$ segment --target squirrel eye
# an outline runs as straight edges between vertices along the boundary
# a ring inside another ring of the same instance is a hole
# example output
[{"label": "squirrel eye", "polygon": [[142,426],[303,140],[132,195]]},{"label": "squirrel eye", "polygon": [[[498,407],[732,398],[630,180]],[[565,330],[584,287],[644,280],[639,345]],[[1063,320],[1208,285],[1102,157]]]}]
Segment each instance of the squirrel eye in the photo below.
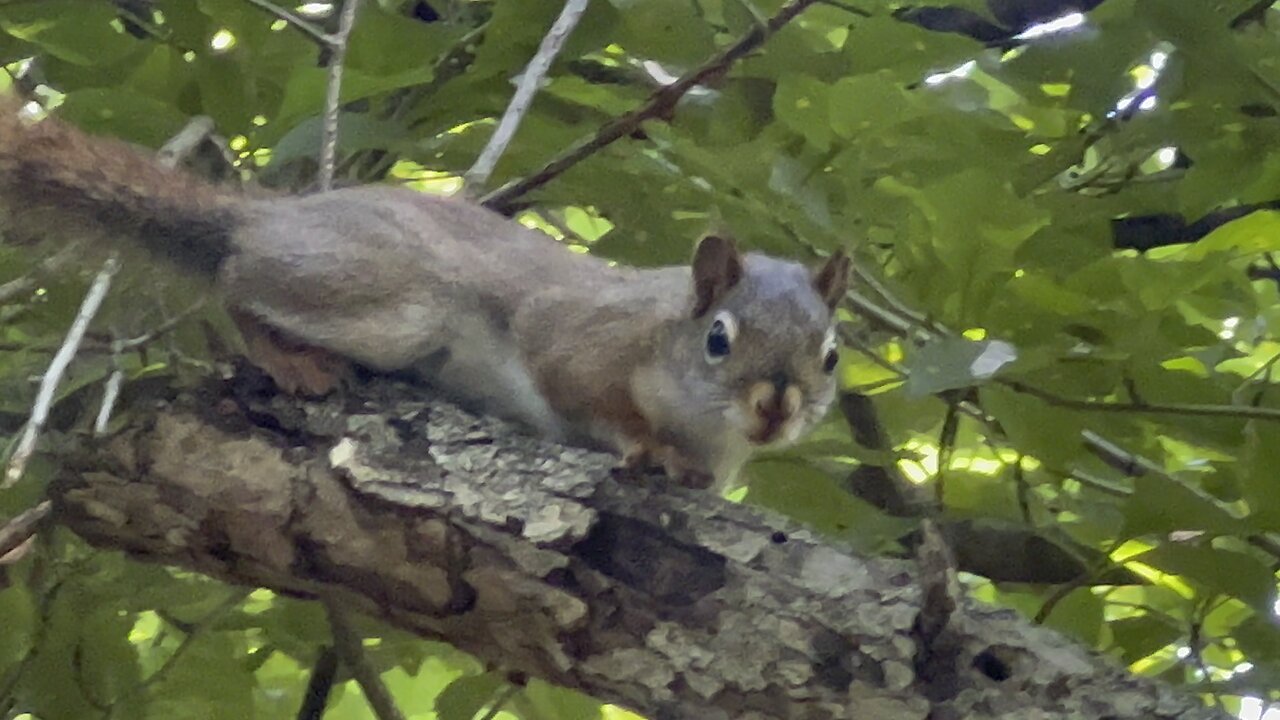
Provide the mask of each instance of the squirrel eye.
[{"label": "squirrel eye", "polygon": [[715,364],[721,361],[730,354],[732,342],[736,333],[736,323],[732,315],[723,311],[717,314],[706,336],[705,351],[707,363]]},{"label": "squirrel eye", "polygon": [[839,358],[834,328],[828,330],[822,346],[823,358],[823,369],[826,374],[832,374],[836,368]]}]

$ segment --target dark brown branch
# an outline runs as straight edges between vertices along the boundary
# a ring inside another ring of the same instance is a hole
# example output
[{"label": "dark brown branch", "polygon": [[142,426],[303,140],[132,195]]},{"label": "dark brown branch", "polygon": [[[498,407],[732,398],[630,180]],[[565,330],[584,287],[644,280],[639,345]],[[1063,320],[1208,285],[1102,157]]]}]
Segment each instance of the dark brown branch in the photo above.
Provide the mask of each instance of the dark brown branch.
[{"label": "dark brown branch", "polygon": [[34,536],[39,525],[48,515],[52,508],[51,503],[46,500],[12,518],[0,528],[0,565],[4,562],[6,556]]},{"label": "dark brown branch", "polygon": [[1135,216],[1114,219],[1111,223],[1113,248],[1128,249],[1144,251],[1167,246],[1193,243],[1203,238],[1221,226],[1260,210],[1280,210],[1280,200],[1267,202],[1228,208],[1209,213],[1189,224],[1182,215],[1172,213]]},{"label": "dark brown branch", "polygon": [[339,664],[336,650],[331,645],[321,648],[312,669],[308,684],[303,697],[303,701],[296,716],[297,720],[321,720],[327,705],[328,699],[335,681]]},{"label": "dark brown branch", "polygon": [[575,144],[534,174],[511,182],[483,197],[482,204],[500,212],[509,212],[514,201],[557,177],[584,159],[637,130],[643,122],[664,116],[672,112],[680,99],[696,86],[723,76],[733,64],[761,46],[766,40],[817,0],[789,0],[766,24],[755,26],[739,40],[694,70],[673,83],[658,90],[640,107],[605,124],[594,135]]},{"label": "dark brown branch", "polygon": [[378,720],[404,720],[404,716],[399,710],[391,694],[375,669],[370,665],[364,652],[362,640],[345,615],[346,611],[332,603],[327,603],[327,615],[334,641],[334,646],[342,663],[360,686],[367,702]]},{"label": "dark brown branch", "polygon": [[1122,402],[1068,398],[1016,381],[1001,381],[1003,385],[1015,391],[1033,396],[1053,406],[1085,411],[1161,415],[1174,415],[1190,417],[1210,417],[1280,421],[1280,409],[1252,406],[1206,404],[1173,404]]}]

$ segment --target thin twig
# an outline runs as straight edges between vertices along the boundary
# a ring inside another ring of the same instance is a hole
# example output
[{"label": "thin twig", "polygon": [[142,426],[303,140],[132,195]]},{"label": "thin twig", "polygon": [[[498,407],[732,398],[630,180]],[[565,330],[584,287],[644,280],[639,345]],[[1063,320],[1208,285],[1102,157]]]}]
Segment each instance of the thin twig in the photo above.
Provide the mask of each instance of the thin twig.
[{"label": "thin twig", "polygon": [[537,91],[541,85],[556,57],[587,8],[589,0],[567,0],[561,12],[542,41],[537,51],[526,67],[520,79],[515,92],[496,129],[474,164],[464,175],[466,186],[481,188],[489,179],[498,161],[512,140]]},{"label": "thin twig", "polygon": [[335,681],[338,668],[338,654],[332,646],[324,646],[320,651],[315,662],[303,697],[303,701],[296,716],[296,720],[321,720],[327,705],[328,699]]},{"label": "thin twig", "polygon": [[479,720],[493,720],[502,709],[520,689],[520,686],[513,683],[508,683],[493,701],[489,708]]},{"label": "thin twig", "polygon": [[339,28],[333,39],[328,69],[328,76],[324,114],[319,174],[319,187],[322,192],[331,190],[334,173],[339,125],[339,117],[342,77],[346,53],[360,0],[345,0],[339,20]]},{"label": "thin twig", "polygon": [[361,639],[349,622],[343,610],[332,603],[326,603],[326,608],[336,650],[340,659],[352,676],[360,686],[371,709],[379,720],[404,720],[404,717],[395,704],[394,699],[377,672],[368,662],[364,654]]},{"label": "thin twig", "polygon": [[77,351],[89,324],[100,308],[120,264],[116,256],[112,255],[98,273],[83,301],[68,331],[63,344],[50,363],[41,380],[31,416],[9,461],[4,480],[0,484],[0,489],[11,486],[21,478],[33,452],[39,435],[45,425],[57,389],[66,370]]},{"label": "thin twig", "polygon": [[106,433],[110,418],[119,395],[123,381],[124,374],[121,361],[122,343],[118,340],[112,342],[112,365],[113,369],[104,387],[103,398],[94,425],[94,434],[100,436]]},{"label": "thin twig", "polygon": [[167,319],[149,331],[141,335],[120,341],[120,350],[126,351],[138,348],[151,342],[174,329],[185,319],[202,309],[207,300],[207,296],[202,296],[184,310],[174,316]]},{"label": "thin twig", "polygon": [[645,121],[662,116],[671,111],[682,97],[695,87],[709,80],[723,76],[731,65],[759,47],[773,34],[817,0],[790,0],[763,26],[756,25],[738,41],[678,80],[657,90],[642,106],[603,125],[594,135],[575,144],[534,174],[511,182],[483,197],[482,204],[499,212],[509,209],[513,201],[557,177],[584,159],[635,131]]},{"label": "thin twig", "polygon": [[57,272],[80,256],[83,248],[81,242],[72,242],[63,247],[55,253],[41,260],[31,272],[0,285],[0,303],[4,303],[15,297],[29,292],[35,289],[38,283],[38,276]]},{"label": "thin twig", "polygon": [[1075,410],[1140,414],[1218,417],[1280,421],[1280,409],[1263,407],[1208,404],[1172,404],[1121,402],[1068,398],[1015,381],[1007,380],[1001,383],[1010,389],[1038,398],[1051,405]]},{"label": "thin twig", "polygon": [[246,0],[251,4],[275,16],[306,35],[319,45],[325,48],[332,48],[334,44],[334,39],[313,24],[290,12],[266,0]]},{"label": "thin twig", "polygon": [[35,534],[36,528],[43,519],[48,516],[52,508],[50,500],[44,500],[35,506],[21,513],[7,521],[0,529],[0,560],[27,541]]}]

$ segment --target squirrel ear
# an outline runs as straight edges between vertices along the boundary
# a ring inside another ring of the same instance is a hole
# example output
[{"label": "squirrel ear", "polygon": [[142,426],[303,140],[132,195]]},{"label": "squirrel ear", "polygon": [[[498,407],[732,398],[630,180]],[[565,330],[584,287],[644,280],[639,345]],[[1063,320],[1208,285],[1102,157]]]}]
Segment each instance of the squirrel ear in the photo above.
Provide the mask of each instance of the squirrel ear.
[{"label": "squirrel ear", "polygon": [[842,250],[838,250],[830,256],[825,264],[815,272],[813,279],[814,286],[819,295],[832,311],[847,292],[850,263],[849,259]]},{"label": "squirrel ear", "polygon": [[712,234],[705,237],[698,244],[692,264],[694,299],[692,317],[696,319],[705,314],[713,304],[722,298],[743,278],[743,265],[742,258],[733,240],[724,236]]}]

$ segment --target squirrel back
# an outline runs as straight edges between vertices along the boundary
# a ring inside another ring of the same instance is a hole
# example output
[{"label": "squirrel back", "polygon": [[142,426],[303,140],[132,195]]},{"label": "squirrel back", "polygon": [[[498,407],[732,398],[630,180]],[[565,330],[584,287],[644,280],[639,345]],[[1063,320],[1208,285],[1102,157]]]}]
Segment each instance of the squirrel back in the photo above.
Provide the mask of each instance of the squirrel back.
[{"label": "squirrel back", "polygon": [[235,195],[179,170],[166,168],[127,143],[111,138],[90,136],[54,118],[34,123],[21,116],[17,102],[0,99],[0,211],[6,239],[37,240],[44,236],[63,238],[112,236],[133,239],[154,254],[202,275],[211,276],[232,250],[230,239],[238,220]]},{"label": "squirrel back", "polygon": [[690,485],[730,481],[752,452],[793,442],[813,428],[830,406],[836,390],[835,308],[848,285],[848,259],[838,250],[818,268],[741,251],[731,238],[712,234],[700,241],[690,264],[660,268],[621,268],[590,254],[575,253],[554,240],[478,205],[389,186],[364,186],[299,197],[245,198],[161,165],[123,142],[88,135],[56,120],[27,123],[0,101],[0,230],[72,240],[87,233],[123,238],[212,279],[241,334],[250,360],[287,392],[325,394],[341,383],[352,363],[383,372],[415,371],[447,396],[518,422],[550,438],[580,441],[617,450],[630,470],[657,466]]}]

